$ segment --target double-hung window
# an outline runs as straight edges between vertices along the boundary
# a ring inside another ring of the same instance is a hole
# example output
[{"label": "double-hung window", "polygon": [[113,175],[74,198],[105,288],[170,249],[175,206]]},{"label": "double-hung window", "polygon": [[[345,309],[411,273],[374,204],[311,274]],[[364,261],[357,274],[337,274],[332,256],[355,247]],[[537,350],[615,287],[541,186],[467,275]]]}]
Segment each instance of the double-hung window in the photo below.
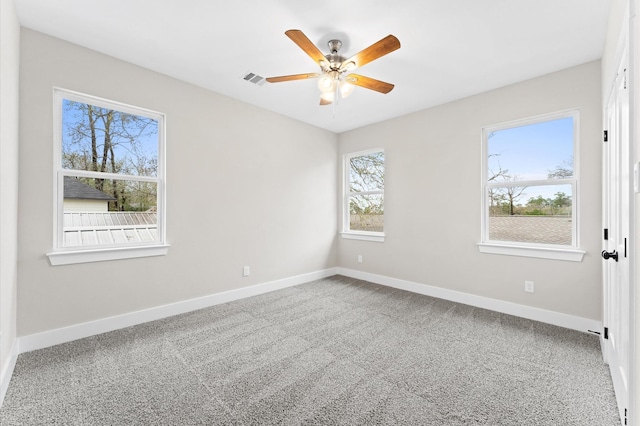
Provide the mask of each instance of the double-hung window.
[{"label": "double-hung window", "polygon": [[578,169],[575,161],[578,145],[579,111],[566,111],[487,127],[483,129],[482,142],[482,198],[482,237],[479,247],[482,252],[580,261],[584,253],[578,249]]},{"label": "double-hung window", "polygon": [[164,114],[74,92],[55,88],[54,96],[54,251],[48,255],[53,265],[149,256],[166,254],[165,231],[164,160]]},{"label": "double-hung window", "polygon": [[384,193],[385,159],[384,150],[378,149],[365,151],[348,154],[344,156],[344,192],[343,207],[344,217],[342,237],[347,238],[384,242]]}]

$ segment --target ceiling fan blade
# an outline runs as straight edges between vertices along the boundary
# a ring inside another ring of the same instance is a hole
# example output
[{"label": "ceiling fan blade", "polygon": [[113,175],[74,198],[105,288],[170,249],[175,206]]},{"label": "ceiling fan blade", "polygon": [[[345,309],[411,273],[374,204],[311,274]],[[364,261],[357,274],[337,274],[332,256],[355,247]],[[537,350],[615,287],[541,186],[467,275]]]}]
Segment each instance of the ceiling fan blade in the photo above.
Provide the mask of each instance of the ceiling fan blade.
[{"label": "ceiling fan blade", "polygon": [[295,43],[310,57],[319,65],[327,60],[324,55],[306,36],[301,30],[292,29],[285,32],[286,35]]},{"label": "ceiling fan blade", "polygon": [[308,73],[306,74],[301,74],[281,76],[273,77],[269,77],[265,79],[268,82],[273,83],[289,81],[300,80],[312,78],[316,78],[320,75],[316,73]]},{"label": "ceiling fan blade", "polygon": [[327,100],[321,97],[320,100],[319,106],[324,106],[332,104],[332,101]]},{"label": "ceiling fan blade", "polygon": [[346,76],[345,81],[354,85],[358,86],[379,92],[385,94],[390,92],[394,88],[393,84],[388,83],[368,77],[356,74],[350,74]]},{"label": "ceiling fan blade", "polygon": [[394,35],[389,35],[344,61],[340,69],[341,71],[345,69],[355,69],[356,67],[360,67],[370,62],[396,50],[401,47],[399,40]]}]

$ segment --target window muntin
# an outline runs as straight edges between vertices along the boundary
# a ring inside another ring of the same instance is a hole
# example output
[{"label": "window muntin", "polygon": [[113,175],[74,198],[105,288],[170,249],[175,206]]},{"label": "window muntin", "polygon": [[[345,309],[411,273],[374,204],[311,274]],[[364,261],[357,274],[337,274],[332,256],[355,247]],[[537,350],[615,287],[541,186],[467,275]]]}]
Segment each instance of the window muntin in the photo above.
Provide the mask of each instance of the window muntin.
[{"label": "window muntin", "polygon": [[345,169],[344,232],[358,233],[376,235],[382,235],[384,230],[384,193],[385,157],[382,149],[354,153],[345,155],[344,165]]},{"label": "window muntin", "polygon": [[522,246],[570,248],[577,248],[577,175],[574,161],[577,144],[578,115],[577,110],[528,119],[483,129],[483,219],[482,242]]},{"label": "window muntin", "polygon": [[153,246],[164,244],[164,116],[159,113],[61,89],[54,89],[56,115],[55,126],[55,237],[55,251],[80,250]]}]

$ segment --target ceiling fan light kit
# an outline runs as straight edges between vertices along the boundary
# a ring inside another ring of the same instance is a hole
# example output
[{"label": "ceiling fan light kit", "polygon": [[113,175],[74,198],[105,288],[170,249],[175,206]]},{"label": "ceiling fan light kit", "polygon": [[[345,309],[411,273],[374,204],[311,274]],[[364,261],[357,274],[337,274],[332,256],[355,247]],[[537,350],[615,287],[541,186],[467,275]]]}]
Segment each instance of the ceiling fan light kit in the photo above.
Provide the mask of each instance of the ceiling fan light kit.
[{"label": "ceiling fan light kit", "polygon": [[348,96],[354,91],[354,85],[386,94],[393,89],[394,85],[368,77],[349,73],[355,69],[400,48],[400,42],[395,36],[389,35],[358,53],[350,58],[346,58],[338,53],[343,43],[339,40],[329,40],[328,45],[330,53],[325,56],[300,30],[292,29],[284,33],[321,67],[321,73],[311,73],[265,78],[268,82],[273,83],[313,78],[319,78],[318,87],[321,93],[320,105],[328,105]]}]

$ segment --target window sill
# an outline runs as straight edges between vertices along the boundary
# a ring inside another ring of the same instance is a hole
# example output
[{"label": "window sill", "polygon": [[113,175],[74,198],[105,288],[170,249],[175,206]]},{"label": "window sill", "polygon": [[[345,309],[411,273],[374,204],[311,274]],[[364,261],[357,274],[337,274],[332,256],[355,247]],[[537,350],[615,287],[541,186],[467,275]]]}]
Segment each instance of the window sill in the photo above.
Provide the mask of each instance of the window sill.
[{"label": "window sill", "polygon": [[349,232],[342,232],[340,236],[344,239],[350,239],[367,241],[380,242],[384,242],[386,236],[382,233],[360,232],[355,232],[351,231]]},{"label": "window sill", "polygon": [[586,252],[582,250],[569,248],[554,248],[546,247],[524,246],[513,245],[493,243],[478,243],[478,248],[479,252],[484,253],[518,256],[557,260],[571,261],[576,262],[581,262]]},{"label": "window sill", "polygon": [[75,251],[63,251],[46,253],[52,266],[115,260],[119,260],[126,259],[166,255],[170,246],[166,244],[162,245],[142,246],[98,249]]}]

